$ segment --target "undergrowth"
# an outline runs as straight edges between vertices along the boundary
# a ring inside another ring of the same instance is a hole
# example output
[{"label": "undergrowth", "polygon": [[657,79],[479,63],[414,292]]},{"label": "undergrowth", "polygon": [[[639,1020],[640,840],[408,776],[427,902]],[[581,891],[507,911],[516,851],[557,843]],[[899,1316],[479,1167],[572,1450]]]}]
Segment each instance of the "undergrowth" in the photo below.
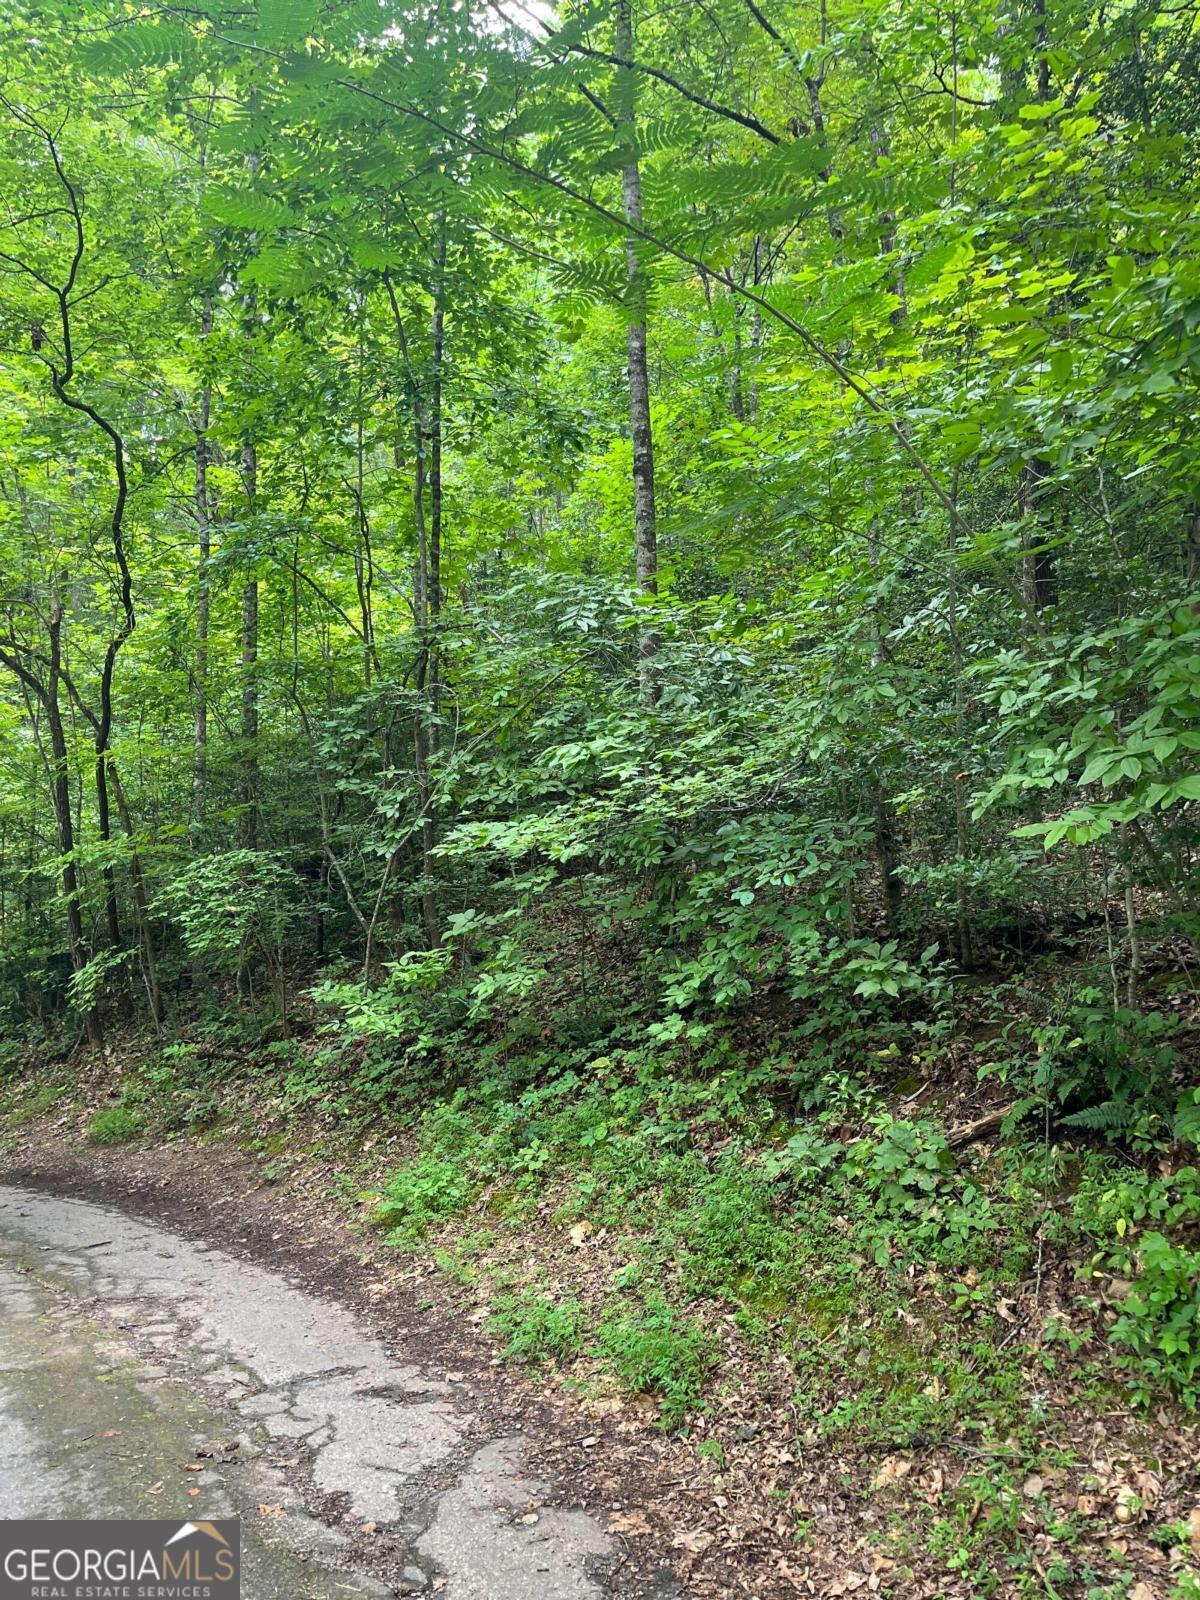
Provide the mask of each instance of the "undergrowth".
[{"label": "undergrowth", "polygon": [[[1200,1175],[1194,1162],[1197,1095],[1183,1087],[1175,1024],[1153,1016],[1103,1016],[1087,991],[1052,1017],[1023,1022],[1016,1007],[989,1029],[973,1060],[981,1079],[1002,1081],[1010,1098],[1000,1138],[962,1143],[950,1135],[963,1080],[936,1078],[937,1042],[907,1024],[863,1034],[839,1052],[810,1032],[779,1038],[771,1054],[748,1060],[735,1037],[706,1029],[665,1040],[617,1019],[597,1037],[549,1040],[523,1023],[489,1038],[461,1036],[455,1083],[445,1083],[442,1061],[410,1048],[324,1035],[221,1050],[210,1032],[156,1049],[125,1071],[118,1099],[93,1116],[89,1137],[110,1144],[149,1131],[175,1138],[238,1118],[238,1096],[282,1110],[278,1133],[259,1137],[265,1179],[282,1175],[299,1128],[340,1129],[343,1151],[380,1127],[402,1135],[407,1157],[365,1196],[348,1174],[341,1180],[391,1246],[432,1256],[446,1275],[487,1305],[487,1328],[505,1360],[550,1371],[578,1392],[641,1396],[666,1431],[694,1434],[714,1463],[724,1448],[703,1425],[722,1403],[732,1338],[742,1371],[769,1377],[805,1445],[856,1452],[907,1452],[962,1439],[1000,1464],[961,1485],[925,1532],[944,1569],[990,1594],[997,1565],[1025,1573],[1020,1514],[1032,1462],[1045,1462],[1049,1396],[1055,1389],[1098,1414],[1122,1396],[1151,1412],[1168,1399],[1188,1411],[1200,1404]],[[1113,1596],[1068,1556],[1077,1532],[1064,1524],[1060,1592]],[[57,1089],[8,1087],[8,1122],[56,1104]]]}]

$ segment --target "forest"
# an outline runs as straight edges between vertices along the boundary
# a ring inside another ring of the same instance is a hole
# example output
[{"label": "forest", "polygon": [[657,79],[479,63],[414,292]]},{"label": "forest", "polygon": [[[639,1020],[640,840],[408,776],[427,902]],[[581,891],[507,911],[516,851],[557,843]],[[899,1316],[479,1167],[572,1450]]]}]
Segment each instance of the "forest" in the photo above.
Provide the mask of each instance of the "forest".
[{"label": "forest", "polygon": [[0,1109],[7,1160],[43,1125],[93,1151],[241,1142],[271,1185],[314,1181],[409,1260],[434,1262],[515,1373],[614,1405],[704,1476],[721,1508],[666,1550],[694,1594],[891,1593],[1187,1600],[1200,1594],[1195,1408],[1200,1399],[1200,1006],[1200,30],[1190,0],[14,0],[3,8],[0,87]]}]

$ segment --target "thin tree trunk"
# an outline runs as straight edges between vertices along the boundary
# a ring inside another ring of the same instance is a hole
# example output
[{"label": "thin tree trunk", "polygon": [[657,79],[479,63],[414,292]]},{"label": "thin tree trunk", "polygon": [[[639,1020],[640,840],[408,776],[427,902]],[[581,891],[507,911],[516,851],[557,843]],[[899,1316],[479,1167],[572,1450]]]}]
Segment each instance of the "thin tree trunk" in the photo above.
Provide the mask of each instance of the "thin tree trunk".
[{"label": "thin tree trunk", "polygon": [[1138,930],[1132,879],[1127,877],[1124,892],[1124,903],[1129,951],[1129,963],[1126,981],[1126,1005],[1131,1010],[1136,1009],[1138,1002],[1142,967],[1140,938]]},{"label": "thin tree trunk", "polygon": [[[95,784],[97,807],[97,833],[103,845],[107,847],[111,841],[111,819],[106,766],[107,758],[105,751],[97,751],[95,763]],[[104,885],[105,920],[107,940],[115,951],[121,947],[122,939],[118,906],[115,872],[111,860],[106,860],[102,868],[102,877]]]},{"label": "thin tree trunk", "polygon": [[442,473],[443,419],[443,369],[445,349],[445,323],[444,284],[447,244],[445,216],[441,214],[431,333],[432,369],[429,423],[429,497],[430,503],[428,557],[426,588],[427,622],[431,635],[428,647],[428,696],[431,716],[430,747],[435,751],[438,744],[438,720],[440,713],[440,671],[438,631],[442,606],[442,580],[443,496]]},{"label": "thin tree trunk", "polygon": [[[444,338],[444,272],[446,260],[445,218],[440,213],[431,328],[433,370],[428,411],[423,377],[414,365],[398,300],[387,272],[383,276],[413,402],[412,422],[415,449],[413,509],[417,547],[413,575],[413,618],[419,642],[415,673],[417,702],[413,728],[414,760],[421,847],[421,917],[427,944],[432,949],[440,943],[440,925],[435,888],[436,800],[430,769],[438,706],[437,626],[441,607],[442,480],[441,471]],[[374,933],[385,891],[400,854],[398,846],[388,859],[367,930],[364,976],[370,972]],[[394,455],[398,470],[402,466],[403,453],[398,442]],[[430,488],[429,517],[426,513],[426,485]]]},{"label": "thin tree trunk", "polygon": [[1047,607],[1057,601],[1057,577],[1053,552],[1040,548],[1046,540],[1040,512],[1040,503],[1044,493],[1044,484],[1051,471],[1050,463],[1038,456],[1021,468],[1020,505],[1024,525],[1032,518],[1035,527],[1023,526],[1021,538],[1022,592],[1027,613],[1036,618]]},{"label": "thin tree trunk", "polygon": [[[259,780],[258,742],[259,728],[258,634],[259,594],[257,576],[251,576],[245,584],[242,602],[241,690],[241,842],[245,848],[256,849],[258,840]],[[257,513],[258,473],[257,447],[252,437],[243,440],[241,455],[241,474],[247,515],[252,523]],[[257,307],[257,292],[251,286],[241,298],[247,334],[253,339]],[[258,152],[252,151],[247,158],[248,175],[252,183],[262,162]]]},{"label": "thin tree trunk", "polygon": [[354,554],[355,580],[362,636],[364,689],[371,689],[375,657],[373,605],[374,574],[370,527],[365,500],[365,390],[364,377],[365,355],[362,316],[360,311],[358,330],[358,363],[356,405],[356,469],[354,494],[357,522],[357,535]]},{"label": "thin tree trunk", "polygon": [[[69,959],[76,979],[81,975],[87,963],[75,852],[75,833],[72,815],[68,754],[59,698],[61,675],[61,604],[56,594],[51,596],[50,629],[50,658],[48,678],[42,695],[51,745],[52,798],[57,830],[59,853],[62,861],[61,876],[66,915]],[[83,1010],[85,1036],[92,1046],[102,1047],[104,1042],[103,1028],[96,1006],[88,1005]]]},{"label": "thin tree trunk", "polygon": [[[643,594],[653,598],[658,592],[657,528],[653,444],[647,351],[646,280],[638,260],[634,237],[625,240],[628,288],[627,369],[633,457],[634,524],[637,585]],[[635,76],[631,67],[618,68],[619,133],[628,148],[628,159],[622,171],[622,197],[625,222],[639,229],[642,224],[642,207],[640,172],[636,151]],[[658,676],[653,663],[660,641],[652,628],[643,628],[639,635],[639,681],[643,701],[653,704],[658,694]],[[635,61],[631,0],[616,0],[616,54],[627,62]]]},{"label": "thin tree trunk", "polygon": [[[241,842],[245,848],[256,848],[258,840],[259,768],[258,757],[259,711],[258,680],[258,619],[259,599],[257,578],[252,576],[246,583],[242,596],[241,699]],[[254,446],[248,443],[243,449],[242,473],[248,507],[254,508],[257,490],[257,458]]]},{"label": "thin tree trunk", "polygon": [[[894,808],[878,772],[871,776],[872,804],[874,819],[875,846],[883,894],[886,926],[890,936],[898,936],[903,889],[898,873],[899,857]],[[878,600],[873,596],[870,604],[871,664],[873,672],[878,673],[884,665],[885,656]],[[868,559],[873,578],[877,578],[879,563],[878,536],[873,518],[868,525]]]},{"label": "thin tree trunk", "polygon": [[[757,362],[763,339],[764,330],[761,309],[755,304],[752,308],[749,343],[751,354],[751,376],[747,394],[747,414],[751,422],[757,422],[759,407],[759,396],[757,378]],[[752,256],[752,286],[757,292],[762,281],[762,242],[760,236],[756,235],[753,243]]]},{"label": "thin tree trunk", "polygon": [[425,510],[425,465],[423,429],[419,420],[416,425],[417,441],[413,496],[417,543],[417,553],[414,569],[414,612],[420,643],[416,672],[417,706],[414,721],[414,763],[420,819],[421,856],[421,883],[420,898],[423,928],[429,948],[434,948],[440,943],[440,930],[434,883],[434,850],[437,841],[433,792],[430,773],[430,744],[428,703],[430,606],[429,601],[429,544]]},{"label": "thin tree trunk", "polygon": [[[208,484],[209,450],[208,432],[211,420],[211,385],[206,381],[201,390],[196,432],[194,486],[194,512],[197,528],[198,583],[197,596],[195,654],[193,677],[193,738],[192,815],[194,827],[203,828],[207,806],[208,673],[209,657],[211,514]],[[206,294],[202,307],[201,320],[202,337],[207,338],[212,330],[212,298]]]},{"label": "thin tree trunk", "polygon": [[153,939],[152,922],[149,911],[141,860],[137,847],[131,816],[115,763],[110,756],[108,763],[109,777],[121,827],[129,845],[130,855],[130,878],[135,917],[143,961],[143,968],[152,1018],[156,1031],[161,1030],[164,1014]]},{"label": "thin tree trunk", "polygon": [[[959,961],[964,968],[971,964],[972,952],[967,898],[963,877],[969,849],[966,773],[961,769],[967,754],[965,719],[964,655],[959,625],[957,570],[957,527],[952,517],[949,521],[949,541],[947,619],[953,674],[955,732],[956,742],[954,785],[957,866],[959,877],[956,894],[958,931]],[[957,498],[958,472],[956,467],[952,492]]]}]

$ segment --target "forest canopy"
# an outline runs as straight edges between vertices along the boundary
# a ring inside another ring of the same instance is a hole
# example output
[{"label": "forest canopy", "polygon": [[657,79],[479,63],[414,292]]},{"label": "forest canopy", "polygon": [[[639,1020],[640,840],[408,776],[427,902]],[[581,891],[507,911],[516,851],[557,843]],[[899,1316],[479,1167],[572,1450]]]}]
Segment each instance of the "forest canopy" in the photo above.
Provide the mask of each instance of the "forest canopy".
[{"label": "forest canopy", "polygon": [[[525,1180],[562,1155],[545,1119],[582,1097],[569,1148],[600,1164],[617,1127],[665,1156],[740,1129],[778,1183],[844,1181],[876,1207],[863,1256],[882,1271],[974,1237],[946,1219],[954,1140],[932,1135],[911,1095],[948,1074],[967,1120],[1116,1152],[1172,1183],[1200,1129],[1191,1038],[1200,796],[1200,55],[1195,7],[1149,0],[658,0],[200,0],[188,5],[18,0],[4,8],[0,173],[0,1004],[11,1051],[57,1049],[80,1075],[131,1030],[155,1049],[202,1017],[284,1060],[295,1099],[371,1119],[443,1098]],[[1126,1338],[1146,1392],[1198,1398],[1194,1252],[1163,1234],[1165,1298]],[[471,1202],[444,1169],[457,1121],[421,1205],[439,1214]],[[704,1292],[743,1281],[727,1262]]]},{"label": "forest canopy", "polygon": [[382,962],[435,979],[469,969],[473,1011],[539,983],[563,920],[633,931],[647,1000],[680,1017],[741,1006],[757,988],[843,981],[872,944],[886,994],[919,977],[918,945],[967,969],[1016,923],[1085,916],[1129,890],[1114,980],[1136,996],[1144,890],[1158,915],[1193,915],[1190,807],[1200,797],[1195,700],[1197,251],[1195,23],[1190,9],[894,6],[660,8],[264,4],[248,7],[17,6],[6,15],[4,293],[3,967],[9,1007],[38,1015],[69,1002],[99,1040],[107,1007],[145,1003],[160,1022],[175,973],[356,962],[369,986]]}]

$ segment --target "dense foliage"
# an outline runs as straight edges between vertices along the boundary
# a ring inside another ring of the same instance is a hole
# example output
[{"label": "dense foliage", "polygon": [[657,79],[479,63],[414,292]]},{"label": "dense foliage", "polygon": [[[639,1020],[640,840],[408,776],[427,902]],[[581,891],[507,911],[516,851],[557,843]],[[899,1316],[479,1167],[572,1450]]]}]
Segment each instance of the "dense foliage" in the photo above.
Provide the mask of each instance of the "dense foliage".
[{"label": "dense foliage", "polygon": [[[1028,1171],[1001,1205],[959,1169],[943,1131],[884,1104],[984,1039],[983,1067],[1003,1081],[1008,1122],[1157,1156],[1175,1201],[1084,1186],[1085,1233],[1143,1285],[1117,1330],[1147,1389],[1198,1396],[1193,1177],[1178,1155],[1200,1128],[1175,999],[1196,938],[1200,723],[1200,49],[1194,8],[1145,0],[955,0],[716,0],[705,6],[380,0],[167,5],[20,0],[5,9],[0,238],[0,541],[0,998],[10,1032],[99,1047],[131,1015],[162,1036],[214,991],[272,1030],[285,1072],[293,1031],[323,1030],[289,1092],[381,1113],[434,1086],[471,1090],[387,1203],[392,1227],[461,1209],[490,1172],[528,1177],[568,1147],[589,1171],[590,1197],[674,1195],[676,1240],[696,1205],[705,1244],[692,1289],[736,1294],[753,1230],[810,1188],[878,1268],[967,1261],[1028,1207]],[[685,1411],[707,1358],[698,1335],[665,1377],[613,1315],[605,1347]],[[771,1161],[721,1175],[690,1149],[699,1122],[748,1129]],[[141,1127],[135,1103],[100,1130],[114,1140]],[[578,1327],[560,1306],[544,1338],[568,1346]],[[765,1233],[755,1268],[785,1273]],[[656,1339],[677,1313],[650,1296]]]}]

